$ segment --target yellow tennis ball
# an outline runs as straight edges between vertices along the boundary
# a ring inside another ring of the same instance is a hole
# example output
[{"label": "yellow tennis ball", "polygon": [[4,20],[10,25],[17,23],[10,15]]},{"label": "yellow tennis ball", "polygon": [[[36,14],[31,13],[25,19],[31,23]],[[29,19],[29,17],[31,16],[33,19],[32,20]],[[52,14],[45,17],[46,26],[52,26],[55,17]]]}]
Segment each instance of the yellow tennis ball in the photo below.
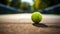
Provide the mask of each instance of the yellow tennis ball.
[{"label": "yellow tennis ball", "polygon": [[42,14],[39,12],[36,12],[32,13],[32,14],[31,18],[34,23],[39,23],[42,19]]}]

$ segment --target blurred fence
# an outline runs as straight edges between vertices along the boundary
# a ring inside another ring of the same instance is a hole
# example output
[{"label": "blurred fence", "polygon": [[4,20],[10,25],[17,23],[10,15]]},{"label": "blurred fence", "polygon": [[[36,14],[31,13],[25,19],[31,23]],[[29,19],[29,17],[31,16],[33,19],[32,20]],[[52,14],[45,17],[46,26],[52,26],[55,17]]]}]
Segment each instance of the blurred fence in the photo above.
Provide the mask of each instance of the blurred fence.
[{"label": "blurred fence", "polygon": [[[2,4],[0,4],[0,14],[14,14],[15,13],[16,14],[16,13],[31,13],[32,11],[31,10],[20,10],[20,9],[17,9],[13,7],[10,7]],[[41,13],[43,13],[43,14],[60,14],[60,4],[54,5],[54,6],[49,7],[42,10],[39,10]],[[33,12],[34,12],[34,11]]]},{"label": "blurred fence", "polygon": [[54,5],[50,7],[46,8],[42,10],[41,9],[41,13],[46,14],[60,14],[60,4],[56,4],[58,5]]}]

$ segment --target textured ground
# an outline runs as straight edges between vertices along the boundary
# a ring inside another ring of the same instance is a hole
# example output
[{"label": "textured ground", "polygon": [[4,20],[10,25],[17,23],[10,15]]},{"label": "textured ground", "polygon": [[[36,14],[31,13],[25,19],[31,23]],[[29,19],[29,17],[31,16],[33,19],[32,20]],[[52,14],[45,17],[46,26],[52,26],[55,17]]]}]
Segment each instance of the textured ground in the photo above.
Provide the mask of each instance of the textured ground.
[{"label": "textured ground", "polygon": [[60,34],[60,16],[48,15],[43,15],[43,18],[40,24],[33,24],[33,23],[30,18],[31,14],[15,14],[13,15],[0,15],[0,34]]},{"label": "textured ground", "polygon": [[60,28],[54,27],[37,27],[31,24],[0,24],[0,34],[60,34]]}]

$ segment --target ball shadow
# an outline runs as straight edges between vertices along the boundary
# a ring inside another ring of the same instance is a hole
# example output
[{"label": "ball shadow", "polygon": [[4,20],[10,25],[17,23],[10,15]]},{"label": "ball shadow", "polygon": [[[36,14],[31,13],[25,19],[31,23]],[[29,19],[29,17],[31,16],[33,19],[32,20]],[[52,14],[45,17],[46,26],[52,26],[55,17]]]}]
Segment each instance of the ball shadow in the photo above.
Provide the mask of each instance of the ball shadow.
[{"label": "ball shadow", "polygon": [[48,27],[48,26],[42,23],[36,23],[38,24],[34,23],[31,25],[38,27]]}]

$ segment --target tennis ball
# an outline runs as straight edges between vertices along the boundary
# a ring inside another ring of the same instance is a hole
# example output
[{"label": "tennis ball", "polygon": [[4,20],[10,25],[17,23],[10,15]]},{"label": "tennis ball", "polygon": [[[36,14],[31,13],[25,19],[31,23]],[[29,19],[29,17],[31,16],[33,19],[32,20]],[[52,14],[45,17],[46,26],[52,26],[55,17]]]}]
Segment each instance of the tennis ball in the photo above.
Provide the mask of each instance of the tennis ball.
[{"label": "tennis ball", "polygon": [[39,23],[42,19],[42,14],[39,12],[36,12],[32,13],[32,14],[31,18],[34,23]]}]

